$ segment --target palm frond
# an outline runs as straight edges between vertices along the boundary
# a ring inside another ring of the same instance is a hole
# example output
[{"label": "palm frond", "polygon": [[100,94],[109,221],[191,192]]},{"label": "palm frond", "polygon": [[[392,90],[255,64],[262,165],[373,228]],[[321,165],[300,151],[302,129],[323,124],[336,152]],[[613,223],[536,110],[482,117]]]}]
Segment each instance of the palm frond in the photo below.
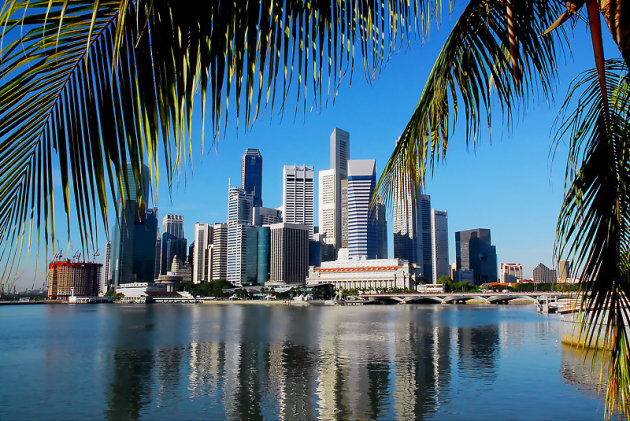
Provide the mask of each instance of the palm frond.
[{"label": "palm frond", "polygon": [[[136,185],[136,194],[143,202],[145,163],[149,164],[149,177],[156,186],[161,152],[166,163],[166,177],[169,187],[193,158],[191,136],[195,103],[200,101],[204,124],[208,105],[214,141],[233,113],[237,124],[243,116],[247,128],[267,106],[272,114],[275,106],[283,110],[293,88],[298,92],[296,108],[307,108],[307,100],[319,105],[354,66],[355,48],[368,78],[372,77],[402,41],[424,34],[440,7],[441,0],[348,1],[344,0],[303,1],[285,0],[186,2],[179,1],[119,0],[18,0],[4,3],[0,10],[1,41],[0,76],[0,195],[0,257],[6,269],[1,284],[14,269],[25,238],[44,239],[47,248],[55,234],[53,168],[59,168],[67,223],[78,227],[84,249],[93,246],[96,225],[102,222],[107,230],[107,196],[119,200],[130,194],[129,185]],[[130,163],[133,168],[133,180],[129,180],[125,168]],[[78,221],[70,221],[70,207],[75,207]],[[235,104],[236,110],[228,112],[229,104]]]},{"label": "palm frond", "polygon": [[[394,187],[401,176],[408,178],[411,185],[424,184],[425,172],[445,156],[450,135],[455,128],[461,102],[465,113],[466,143],[475,146],[482,120],[491,128],[491,107],[493,100],[497,99],[504,117],[509,124],[519,103],[526,102],[535,92],[541,92],[546,97],[550,96],[556,70],[557,53],[562,47],[564,40],[562,29],[544,37],[539,37],[562,11],[562,5],[558,2],[538,0],[511,0],[511,26],[506,23],[506,6],[503,0],[471,0],[455,24],[438,57],[429,76],[412,117],[407,124],[379,180],[377,191],[385,197],[391,198]],[[518,54],[513,51],[516,45]]]},{"label": "palm frond", "polygon": [[570,150],[566,173],[567,186],[563,203],[558,221],[556,251],[558,257],[565,256],[572,261],[573,274],[581,277],[580,290],[584,297],[580,314],[580,341],[587,347],[602,347],[599,352],[605,360],[602,370],[607,369],[606,377],[608,382],[606,411],[609,416],[615,410],[627,415],[629,411],[630,380],[627,365],[630,360],[629,328],[630,282],[630,159],[630,93],[627,67],[623,61],[607,61],[605,68],[606,91],[609,95],[609,108],[603,95],[597,69],[586,72],[571,85],[563,108],[573,110],[568,116],[560,115],[555,141],[568,137]]}]

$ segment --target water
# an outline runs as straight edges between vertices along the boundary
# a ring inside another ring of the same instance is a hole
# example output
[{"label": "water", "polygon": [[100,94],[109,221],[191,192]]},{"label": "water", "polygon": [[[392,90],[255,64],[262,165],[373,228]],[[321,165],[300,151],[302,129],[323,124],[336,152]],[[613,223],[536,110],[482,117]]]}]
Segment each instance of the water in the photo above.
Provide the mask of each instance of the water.
[{"label": "water", "polygon": [[246,305],[155,305],[29,305],[0,307],[0,419],[199,419],[429,419],[598,419],[603,415],[603,395],[597,392],[596,377],[584,369],[575,351],[560,344],[559,316],[537,314],[533,306],[420,305],[321,307]]}]

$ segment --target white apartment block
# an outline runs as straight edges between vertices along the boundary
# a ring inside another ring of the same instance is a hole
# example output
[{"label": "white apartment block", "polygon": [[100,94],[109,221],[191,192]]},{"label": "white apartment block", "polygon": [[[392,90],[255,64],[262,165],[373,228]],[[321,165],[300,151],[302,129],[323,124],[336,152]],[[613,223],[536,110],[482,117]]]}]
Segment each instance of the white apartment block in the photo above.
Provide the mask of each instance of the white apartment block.
[{"label": "white apartment block", "polygon": [[501,283],[513,283],[519,280],[523,279],[522,268],[522,264],[510,263],[500,263],[500,272],[499,274]]}]

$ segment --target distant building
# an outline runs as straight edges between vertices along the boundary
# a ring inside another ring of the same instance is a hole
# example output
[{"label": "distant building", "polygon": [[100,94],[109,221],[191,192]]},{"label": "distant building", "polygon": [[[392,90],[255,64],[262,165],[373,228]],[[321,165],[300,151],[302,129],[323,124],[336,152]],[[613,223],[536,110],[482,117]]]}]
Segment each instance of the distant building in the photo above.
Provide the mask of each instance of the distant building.
[{"label": "distant building", "polygon": [[512,283],[517,282],[523,278],[522,265],[514,263],[500,263],[500,283]]},{"label": "distant building", "polygon": [[254,206],[252,210],[252,224],[255,226],[260,227],[265,225],[269,225],[277,223],[283,222],[282,210],[277,209],[260,207]]},{"label": "distant building", "polygon": [[337,290],[358,288],[370,290],[400,288],[415,290],[415,285],[420,279],[420,274],[418,269],[407,261],[402,259],[352,259],[348,260],[340,260],[329,262],[322,262],[321,267],[310,267],[306,285],[313,285],[330,283],[334,285]]},{"label": "distant building", "polygon": [[187,241],[184,237],[184,232],[183,223],[184,219],[183,215],[178,215],[168,214],[163,217],[162,226],[161,251],[161,259],[160,274],[166,274],[172,263],[173,258],[175,255],[180,256],[184,261],[187,254]]},{"label": "distant building", "polygon": [[57,261],[49,264],[48,281],[48,299],[60,299],[67,300],[71,295],[88,297],[93,296],[98,296],[99,292],[99,283],[101,275],[102,264],[98,263],[81,262]]},{"label": "distant building", "polygon": [[339,204],[336,201],[338,195],[337,188],[338,188],[335,169],[319,171],[319,233],[322,235],[320,244],[323,261],[336,260],[336,252],[341,242],[341,211],[335,207]]},{"label": "distant building", "polygon": [[432,262],[432,282],[436,283],[438,279],[445,276],[449,276],[449,259],[448,236],[448,225],[447,212],[432,209],[431,214],[431,240]]},{"label": "distant building", "polygon": [[471,269],[474,274],[474,279],[476,284],[480,284],[497,281],[497,261],[496,248],[491,243],[491,234],[489,229],[472,229],[474,230],[461,231],[455,233],[456,250],[456,261],[458,270],[466,271]]},{"label": "distant building", "polygon": [[567,260],[560,260],[558,266],[557,277],[558,275],[558,282],[563,283],[567,281],[567,280],[571,275],[571,263]]},{"label": "distant building", "polygon": [[279,223],[270,226],[270,230],[271,238],[270,243],[271,247],[270,254],[270,281],[290,282],[303,283],[307,277],[309,263],[308,259],[309,251],[309,227],[303,224]]},{"label": "distant building", "polygon": [[402,177],[395,182],[393,190],[393,218],[394,246],[394,257],[407,260],[418,265],[423,276],[427,279],[431,279],[433,275],[432,264],[431,203],[430,195],[424,195],[419,187],[413,185],[411,180]]},{"label": "distant building", "polygon": [[[348,247],[347,192],[347,176],[348,170],[347,166],[350,158],[350,137],[350,133],[339,128],[335,128],[331,134],[330,139],[330,167],[334,172],[334,207],[335,211],[334,216],[334,238],[335,248]],[[324,230],[320,230],[320,233],[329,234]],[[322,225],[320,220],[320,226]]]},{"label": "distant building", "polygon": [[262,180],[263,160],[259,150],[247,148],[242,158],[241,188],[247,193],[253,195],[253,207],[262,207]]},{"label": "distant building", "polygon": [[386,215],[386,208],[383,199],[381,195],[377,196],[374,210],[377,242],[377,252],[376,259],[388,259],[388,241],[387,237],[388,233]]},{"label": "distant building", "polygon": [[539,263],[533,270],[533,281],[536,283],[556,283],[556,270],[551,269],[547,267],[542,263]]},{"label": "distant building", "polygon": [[224,223],[218,223],[213,225],[213,240],[211,254],[210,265],[212,269],[212,273],[211,280],[227,280],[228,252],[228,224]]},{"label": "distant building", "polygon": [[107,241],[105,251],[104,265],[104,269],[102,275],[102,279],[100,288],[101,292],[105,293],[108,289],[111,282],[110,263],[111,265],[111,241]]},{"label": "distant building", "polygon": [[247,232],[246,284],[249,285],[263,284],[269,280],[270,250],[270,228],[266,226],[264,227],[249,227]]},{"label": "distant building", "polygon": [[228,209],[228,239],[227,262],[227,281],[239,286],[246,284],[247,236],[247,231],[251,225],[253,196],[242,189],[234,187],[229,188]]},{"label": "distant building", "polygon": [[196,284],[202,282],[206,282],[211,280],[211,256],[209,252],[209,248],[212,244],[213,238],[213,226],[206,223],[196,223],[195,226],[194,242],[195,246],[193,250],[193,282]]},{"label": "distant building", "polygon": [[296,224],[302,224],[309,227],[309,237],[314,233],[314,170],[312,166],[285,165],[283,168],[283,221],[287,223]]},{"label": "distant building", "polygon": [[376,208],[370,206],[376,183],[375,160],[348,160],[348,245],[350,257],[364,257],[368,259],[376,259],[379,251]]}]

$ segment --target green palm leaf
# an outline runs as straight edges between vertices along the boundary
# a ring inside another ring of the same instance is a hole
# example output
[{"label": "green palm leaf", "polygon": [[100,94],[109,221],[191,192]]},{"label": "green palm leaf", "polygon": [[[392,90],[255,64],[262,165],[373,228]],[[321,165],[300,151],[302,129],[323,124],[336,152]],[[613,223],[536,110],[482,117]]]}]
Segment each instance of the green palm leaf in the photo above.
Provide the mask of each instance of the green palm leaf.
[{"label": "green palm leaf", "polygon": [[[580,287],[584,297],[580,314],[580,338],[585,347],[603,347],[599,352],[606,359],[602,371],[607,367],[607,414],[616,409],[627,415],[630,386],[627,363],[630,359],[629,329],[630,265],[630,148],[630,93],[627,67],[623,61],[607,61],[605,74],[606,90],[609,94],[609,116],[607,120],[605,102],[596,70],[592,70],[579,77],[571,86],[563,108],[572,110],[569,114],[561,119],[556,136],[557,141],[568,136],[570,152],[567,168],[567,188],[557,227],[557,254],[573,260],[573,273],[581,278]],[[574,97],[579,94],[576,107]]]},{"label": "green palm leaf", "polygon": [[[383,172],[378,184],[378,192],[388,198],[392,197],[394,187],[402,176],[409,185],[423,185],[426,171],[445,156],[450,135],[454,130],[462,103],[465,116],[466,142],[475,145],[483,118],[489,129],[492,121],[491,111],[494,98],[498,100],[501,111],[509,124],[516,108],[540,89],[545,97],[550,95],[556,70],[557,53],[564,43],[562,28],[551,36],[539,37],[561,12],[560,3],[537,0],[515,0],[511,2],[514,37],[517,42],[518,57],[509,52],[514,50],[506,23],[506,4],[500,0],[474,0],[469,2],[454,26],[435,63],[426,83],[417,106]],[[521,74],[520,82],[513,77],[517,74]]]},{"label": "green palm leaf", "polygon": [[[344,0],[312,1],[281,0],[200,2],[105,0],[95,1],[35,0],[5,2],[0,11],[2,38],[0,69],[0,175],[0,257],[6,269],[1,284],[18,265],[25,237],[48,243],[55,237],[54,192],[53,168],[59,168],[63,200],[69,225],[77,225],[84,249],[95,246],[95,226],[102,222],[107,230],[107,196],[118,200],[130,194],[128,184],[134,181],[139,198],[144,191],[144,164],[148,162],[151,181],[158,183],[158,163],[163,154],[169,187],[193,158],[191,137],[195,101],[200,101],[204,123],[208,105],[214,141],[233,113],[237,126],[243,116],[247,128],[265,108],[283,110],[292,88],[297,90],[296,110],[311,103],[319,105],[333,86],[333,93],[348,70],[352,73],[356,47],[368,78],[375,74],[396,47],[402,42],[422,32],[441,5],[439,0],[349,2]],[[134,180],[127,179],[126,164],[132,164]],[[78,221],[70,221],[70,207],[75,207]],[[228,113],[232,103],[237,109]]]}]

